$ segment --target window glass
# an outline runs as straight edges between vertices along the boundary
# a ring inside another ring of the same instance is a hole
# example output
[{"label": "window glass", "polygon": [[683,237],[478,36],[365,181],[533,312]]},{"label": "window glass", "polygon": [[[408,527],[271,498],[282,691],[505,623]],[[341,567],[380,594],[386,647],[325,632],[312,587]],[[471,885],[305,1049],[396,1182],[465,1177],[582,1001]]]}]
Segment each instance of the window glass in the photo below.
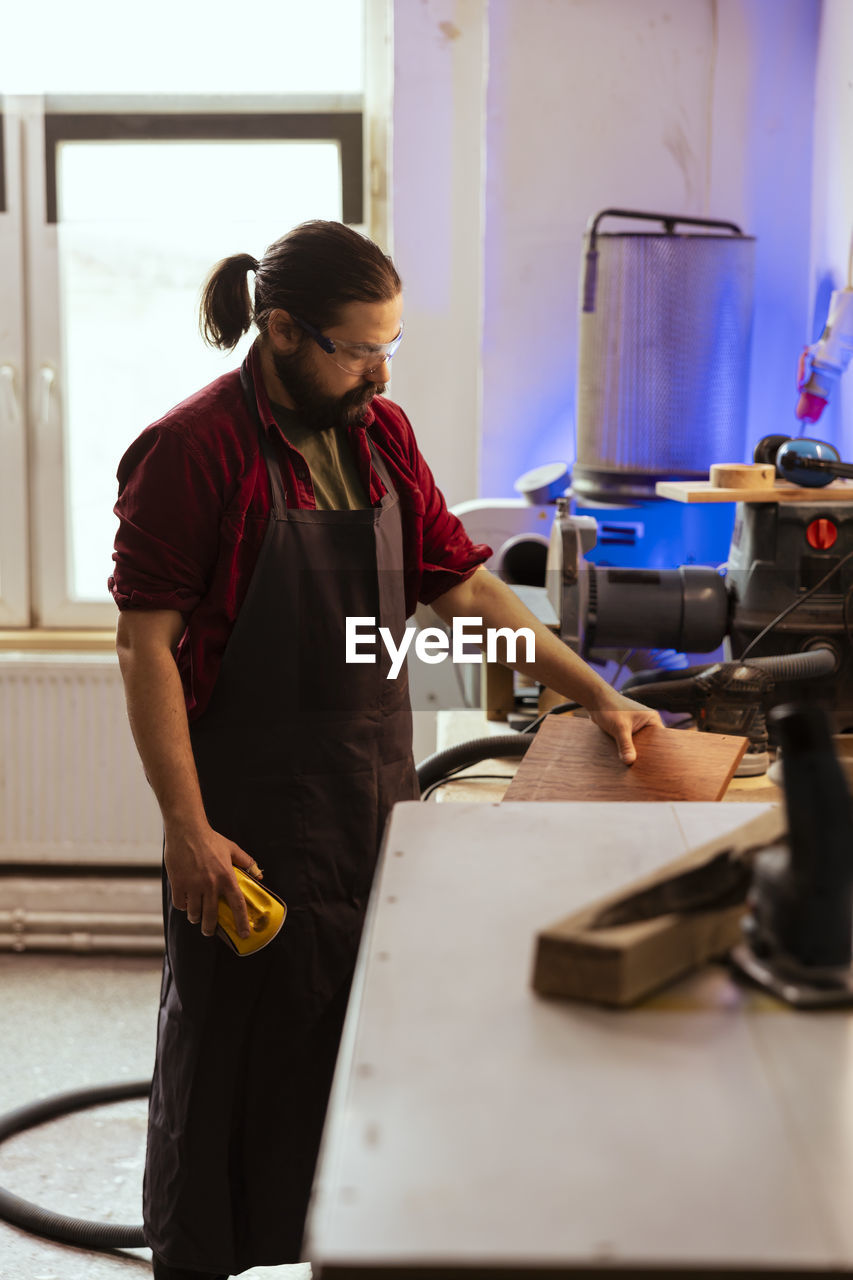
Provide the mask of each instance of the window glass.
[{"label": "window glass", "polygon": [[358,0],[274,0],[244,0],[237,6],[230,0],[149,0],[135,8],[107,0],[29,0],[25,3],[4,5],[0,51],[0,84],[4,93],[169,94],[270,93],[358,93],[362,92],[363,6]]},{"label": "window glass", "polygon": [[268,244],[296,224],[310,218],[341,219],[340,155],[336,142],[142,143],[72,142],[59,144],[58,166],[60,309],[64,342],[63,365],[69,587],[72,597],[83,600],[105,599],[115,521],[111,513],[116,494],[115,465],[128,444],[148,424],[191,393],[238,363],[251,340],[250,334],[232,354],[215,352],[202,343],[197,324],[200,289],[211,267],[221,258],[244,251],[259,258]]}]

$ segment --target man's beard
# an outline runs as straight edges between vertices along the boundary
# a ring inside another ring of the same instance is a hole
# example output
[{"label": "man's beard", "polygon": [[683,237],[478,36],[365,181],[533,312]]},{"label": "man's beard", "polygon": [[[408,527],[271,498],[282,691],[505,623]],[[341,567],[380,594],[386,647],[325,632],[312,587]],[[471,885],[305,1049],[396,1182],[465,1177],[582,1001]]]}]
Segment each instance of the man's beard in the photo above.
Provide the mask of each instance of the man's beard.
[{"label": "man's beard", "polygon": [[301,345],[296,351],[287,356],[272,350],[272,359],[277,376],[290,395],[300,415],[307,425],[317,430],[350,425],[359,421],[373,396],[384,392],[386,386],[366,382],[341,396],[329,396],[320,389],[319,380],[303,353],[305,346]]}]

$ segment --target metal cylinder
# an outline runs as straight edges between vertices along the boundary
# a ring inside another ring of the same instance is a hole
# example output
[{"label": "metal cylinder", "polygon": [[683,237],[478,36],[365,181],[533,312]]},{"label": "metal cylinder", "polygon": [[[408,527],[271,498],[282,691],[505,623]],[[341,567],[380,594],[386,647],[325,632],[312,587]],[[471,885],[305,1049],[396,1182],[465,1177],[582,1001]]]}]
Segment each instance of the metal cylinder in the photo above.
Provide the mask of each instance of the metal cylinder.
[{"label": "metal cylinder", "polygon": [[[631,502],[653,497],[657,480],[705,478],[712,463],[744,459],[753,291],[754,238],[742,234],[736,224],[633,211],[605,210],[589,221],[582,274],[577,405],[577,451],[571,486],[586,501]],[[599,233],[598,224],[607,215],[661,222],[661,232]],[[701,234],[675,231],[680,223],[706,228]]]},{"label": "metal cylinder", "polygon": [[709,653],[720,644],[725,634],[728,614],[728,598],[724,581],[714,569],[686,565],[676,570],[650,570],[603,568],[588,565],[584,574],[586,621],[584,649],[623,647],[648,648],[674,647],[683,652]]}]

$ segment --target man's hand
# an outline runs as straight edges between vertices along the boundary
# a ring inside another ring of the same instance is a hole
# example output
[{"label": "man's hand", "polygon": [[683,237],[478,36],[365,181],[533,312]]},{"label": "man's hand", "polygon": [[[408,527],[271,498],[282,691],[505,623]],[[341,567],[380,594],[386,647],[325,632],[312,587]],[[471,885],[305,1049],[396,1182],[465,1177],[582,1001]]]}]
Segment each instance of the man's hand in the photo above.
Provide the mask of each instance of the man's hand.
[{"label": "man's hand", "polygon": [[587,705],[590,717],[601,730],[613,738],[616,744],[620,760],[627,765],[632,765],[638,756],[632,735],[648,725],[662,725],[658,711],[643,706],[605,685],[596,701]]},{"label": "man's hand", "polygon": [[171,888],[173,905],[179,910],[185,910],[190,924],[201,924],[201,932],[210,938],[216,931],[219,899],[224,898],[231,907],[240,937],[250,936],[249,923],[245,900],[233,872],[234,865],[259,876],[259,870],[251,857],[238,846],[209,827],[188,831],[177,825],[166,826],[165,851],[165,865]]}]

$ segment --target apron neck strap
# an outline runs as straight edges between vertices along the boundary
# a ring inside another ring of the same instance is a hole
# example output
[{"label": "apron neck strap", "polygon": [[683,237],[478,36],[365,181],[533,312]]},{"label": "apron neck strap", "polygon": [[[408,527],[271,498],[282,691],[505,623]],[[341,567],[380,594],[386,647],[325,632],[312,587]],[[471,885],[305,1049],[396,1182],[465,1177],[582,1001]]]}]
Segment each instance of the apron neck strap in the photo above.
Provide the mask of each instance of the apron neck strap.
[{"label": "apron neck strap", "polygon": [[240,380],[243,393],[250,414],[257,428],[260,449],[266,464],[271,488],[272,514],[277,517],[287,509],[286,495],[281,475],[281,469],[273,449],[268,432],[258,412],[256,392],[248,355],[240,368]]},{"label": "apron neck strap", "polygon": [[379,476],[385,488],[386,492],[383,498],[383,502],[396,492],[388,470],[375,445],[369,433],[370,432],[366,432],[367,442],[370,454],[371,464]]}]

